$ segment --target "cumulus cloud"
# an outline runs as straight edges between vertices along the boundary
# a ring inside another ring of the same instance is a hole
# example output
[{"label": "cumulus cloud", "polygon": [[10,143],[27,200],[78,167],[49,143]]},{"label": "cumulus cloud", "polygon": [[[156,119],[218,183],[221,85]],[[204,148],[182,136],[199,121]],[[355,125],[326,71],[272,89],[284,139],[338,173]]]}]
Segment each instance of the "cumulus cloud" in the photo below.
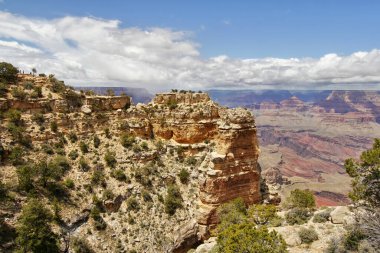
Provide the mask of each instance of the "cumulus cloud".
[{"label": "cumulus cloud", "polygon": [[380,88],[380,50],[375,49],[369,52],[357,52],[347,56],[328,54],[318,59],[308,58],[293,58],[287,59],[273,58],[251,59],[234,59],[224,55],[205,59],[199,53],[198,44],[191,40],[191,33],[160,28],[141,29],[136,27],[122,28],[119,20],[106,20],[89,17],[66,17],[48,20],[25,17],[6,12],[0,12],[0,60],[10,62],[27,71],[34,67],[45,73],[54,73],[71,85],[120,85],[149,88],[153,90],[162,90],[172,88],[188,89],[227,88],[296,88],[341,87],[345,89],[351,88],[358,84],[362,87],[373,88]]}]

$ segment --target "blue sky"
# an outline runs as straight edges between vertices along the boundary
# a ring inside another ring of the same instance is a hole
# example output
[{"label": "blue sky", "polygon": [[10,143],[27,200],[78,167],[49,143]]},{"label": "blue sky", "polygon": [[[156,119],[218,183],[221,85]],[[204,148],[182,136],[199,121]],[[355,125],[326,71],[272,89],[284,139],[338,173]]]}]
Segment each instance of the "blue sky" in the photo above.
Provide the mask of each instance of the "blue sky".
[{"label": "blue sky", "polygon": [[0,0],[0,60],[12,61],[21,68],[27,69],[34,67],[54,73],[75,85],[99,84],[139,86],[149,84],[152,89],[175,87],[192,88],[228,87],[237,88],[280,88],[284,89],[303,88],[312,89],[335,88],[356,88],[380,89],[380,0],[282,0],[250,1],[236,0],[202,1],[198,0],[184,1],[175,0],[151,1],[144,0],[134,1],[110,0],[106,1],[92,0],[67,0],[63,1],[37,0],[30,2],[23,0]]},{"label": "blue sky", "polygon": [[167,0],[162,1],[152,0],[127,1],[117,0],[100,1],[96,0],[68,0],[62,1],[36,0],[26,4],[26,0],[5,0],[1,7],[11,12],[34,17],[58,18],[68,15],[81,16],[89,15],[107,19],[117,19],[122,21],[122,26],[153,27],[163,27],[193,32],[194,39],[201,45],[200,52],[206,57],[224,54],[234,57],[245,58],[268,57],[319,57],[328,53],[334,53],[346,55],[356,51],[366,51],[376,48],[380,48],[380,1],[372,0],[304,0],[228,1],[224,0],[214,1],[195,0],[189,1]]}]

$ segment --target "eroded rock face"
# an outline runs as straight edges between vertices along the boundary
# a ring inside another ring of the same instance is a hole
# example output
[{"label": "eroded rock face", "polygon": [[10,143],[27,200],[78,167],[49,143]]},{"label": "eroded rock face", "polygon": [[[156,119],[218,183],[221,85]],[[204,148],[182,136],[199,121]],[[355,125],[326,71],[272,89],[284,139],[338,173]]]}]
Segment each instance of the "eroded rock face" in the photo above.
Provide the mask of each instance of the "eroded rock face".
[{"label": "eroded rock face", "polygon": [[[206,93],[163,93],[156,96],[150,105],[146,106],[142,105],[129,109],[129,113],[133,115],[127,124],[129,128],[136,134],[145,137],[151,135],[182,144],[194,145],[212,141],[216,144],[214,151],[209,154],[203,167],[205,167],[205,177],[200,178],[200,205],[198,219],[199,224],[206,225],[212,225],[217,223],[215,211],[218,206],[240,196],[248,205],[260,201],[260,172],[257,161],[259,152],[254,119],[249,111],[241,108],[233,109],[222,108],[210,100]],[[175,104],[176,108],[170,108],[171,104]]]}]

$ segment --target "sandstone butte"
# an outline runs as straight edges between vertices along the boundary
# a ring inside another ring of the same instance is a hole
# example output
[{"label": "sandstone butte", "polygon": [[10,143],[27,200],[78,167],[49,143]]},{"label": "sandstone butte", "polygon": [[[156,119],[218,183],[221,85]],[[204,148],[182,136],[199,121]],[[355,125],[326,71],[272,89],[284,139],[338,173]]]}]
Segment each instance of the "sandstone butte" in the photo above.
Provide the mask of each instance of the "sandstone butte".
[{"label": "sandstone butte", "polygon": [[[107,112],[120,123],[117,127],[123,131],[132,133],[136,136],[147,140],[159,138],[178,145],[191,147],[191,153],[195,154],[202,149],[204,143],[212,141],[216,144],[213,150],[203,162],[201,166],[204,170],[204,176],[199,178],[199,196],[195,219],[179,231],[173,247],[174,252],[184,252],[191,244],[208,237],[209,228],[217,224],[216,208],[227,201],[240,197],[248,204],[256,203],[261,201],[260,186],[260,168],[258,164],[259,151],[254,118],[248,110],[242,108],[230,109],[222,107],[212,101],[207,93],[180,92],[158,93],[150,103],[133,105],[131,97],[125,96],[89,96],[81,95],[82,106],[77,108],[68,104],[67,100],[59,97],[35,99],[30,99],[23,101],[10,98],[0,100],[0,106],[1,110],[17,109],[27,113],[46,112],[71,113],[76,111],[88,115],[98,111]],[[90,122],[79,122],[67,116],[55,118],[60,129],[67,133],[74,128],[80,136],[95,130],[109,128],[112,121],[102,120],[94,120]],[[53,137],[47,134],[34,134],[31,139],[41,141],[46,141]],[[34,77],[34,83],[45,82],[42,77]],[[24,79],[32,77],[24,75],[18,78]]]}]

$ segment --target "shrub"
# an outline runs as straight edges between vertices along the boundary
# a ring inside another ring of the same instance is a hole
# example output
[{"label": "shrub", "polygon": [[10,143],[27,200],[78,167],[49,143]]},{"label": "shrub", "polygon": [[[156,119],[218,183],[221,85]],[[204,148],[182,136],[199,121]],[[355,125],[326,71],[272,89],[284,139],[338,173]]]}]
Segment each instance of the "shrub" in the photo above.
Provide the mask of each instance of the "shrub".
[{"label": "shrub", "polygon": [[3,182],[0,182],[0,201],[5,199],[7,197],[8,189]]},{"label": "shrub", "polygon": [[114,168],[116,166],[117,162],[116,157],[115,159],[115,154],[114,152],[110,152],[108,149],[104,157],[104,159],[106,163],[109,167]]},{"label": "shrub", "polygon": [[141,148],[146,151],[149,150],[149,147],[147,142],[145,141],[144,140],[141,144]]},{"label": "shrub", "polygon": [[56,133],[58,130],[58,126],[56,121],[52,121],[50,124],[50,128],[52,132]]},{"label": "shrub", "polygon": [[8,83],[13,83],[17,81],[17,77],[18,69],[11,64],[6,62],[0,62],[0,81]]},{"label": "shrub", "polygon": [[294,208],[287,212],[285,216],[286,222],[291,225],[298,224],[303,224],[307,222],[310,218],[311,216],[310,212],[306,209],[302,208]]},{"label": "shrub", "polygon": [[96,206],[92,208],[90,215],[91,217],[94,221],[94,226],[96,230],[102,230],[106,229],[107,225],[103,218],[101,217],[99,208]]},{"label": "shrub", "polygon": [[355,251],[359,250],[358,249],[358,247],[361,241],[366,238],[362,231],[358,228],[354,227],[349,229],[348,230],[345,236],[344,235],[343,243],[346,250]]},{"label": "shrub", "polygon": [[23,121],[21,118],[21,112],[17,110],[12,110],[14,109],[10,110],[9,110],[6,115],[10,122],[17,126],[19,126],[23,125],[24,122]]},{"label": "shrub", "polygon": [[94,253],[94,252],[90,246],[85,239],[81,238],[73,237],[70,242],[71,244],[71,249],[76,253]]},{"label": "shrub", "polygon": [[89,152],[88,147],[88,146],[85,142],[81,141],[79,144],[80,149],[83,154],[87,153]]},{"label": "shrub", "polygon": [[180,179],[181,183],[185,184],[188,183],[189,178],[190,174],[185,168],[182,168],[178,175],[179,179]]},{"label": "shrub", "polygon": [[7,95],[8,89],[7,85],[1,82],[1,79],[0,81],[0,97],[5,97]]},{"label": "shrub", "polygon": [[11,92],[12,96],[17,99],[21,100],[25,100],[26,99],[28,94],[23,90],[24,89],[20,87],[16,87],[11,90]]},{"label": "shrub", "polygon": [[113,192],[111,191],[113,190],[107,189],[103,192],[103,200],[109,200],[114,198],[115,196]]},{"label": "shrub", "polygon": [[314,208],[315,206],[315,198],[312,192],[308,190],[304,190],[296,189],[291,191],[290,195],[286,200],[287,203],[290,207],[295,208]]},{"label": "shrub", "polygon": [[24,156],[24,149],[19,146],[15,146],[11,151],[8,157],[8,158],[12,164],[12,165],[16,166],[24,164],[24,162],[25,162],[23,158]]},{"label": "shrub", "polygon": [[143,190],[142,195],[143,198],[145,202],[152,201],[152,198],[150,194],[147,190]]},{"label": "shrub", "polygon": [[73,180],[69,178],[67,178],[64,182],[64,184],[67,188],[72,189],[75,187],[75,184]]},{"label": "shrub", "polygon": [[68,155],[71,160],[76,160],[78,158],[79,154],[77,150],[72,150]]},{"label": "shrub", "polygon": [[41,98],[43,96],[42,93],[42,88],[38,86],[34,86],[36,87],[33,87],[33,92],[31,94],[31,98]]},{"label": "shrub", "polygon": [[128,198],[127,202],[127,206],[128,210],[139,210],[140,208],[139,204],[136,198],[132,197]]},{"label": "shrub", "polygon": [[197,159],[195,157],[191,156],[192,157],[188,157],[186,160],[186,163],[189,165],[196,165],[197,161]]},{"label": "shrub", "polygon": [[254,224],[245,222],[241,224],[233,224],[229,226],[218,234],[217,241],[216,252],[224,253],[241,252],[259,252],[282,253],[287,252],[286,248],[286,244],[283,238],[274,231],[269,232],[265,226],[256,228]]},{"label": "shrub", "polygon": [[125,175],[124,171],[120,169],[117,169],[111,172],[111,176],[118,180],[119,181],[125,181],[127,180],[127,176]]},{"label": "shrub", "polygon": [[127,133],[124,133],[121,137],[120,139],[121,141],[122,146],[126,148],[128,148],[132,146],[135,142],[135,138],[134,136]]},{"label": "shrub", "polygon": [[23,191],[30,192],[34,187],[34,179],[36,175],[36,171],[35,170],[32,166],[28,165],[26,165],[18,167],[16,171],[18,179],[18,188]]},{"label": "shrub", "polygon": [[306,228],[302,227],[298,232],[298,234],[300,238],[302,243],[310,244],[311,243],[317,240],[318,240],[318,234],[316,232],[314,228]]},{"label": "shrub", "polygon": [[35,121],[38,125],[42,125],[45,121],[44,115],[40,113],[35,113],[34,115],[33,113],[32,120]]},{"label": "shrub", "polygon": [[105,179],[104,172],[100,170],[95,170],[92,175],[91,179],[91,183],[94,185],[105,185]]},{"label": "shrub", "polygon": [[87,172],[90,168],[90,167],[87,162],[85,158],[83,157],[81,157],[79,161],[79,166],[82,171]]},{"label": "shrub", "polygon": [[110,131],[109,128],[106,128],[104,131],[106,138],[110,139],[111,137]]},{"label": "shrub", "polygon": [[52,145],[46,144],[42,144],[41,148],[43,152],[50,155],[54,154],[54,151],[52,147],[50,146]]},{"label": "shrub", "polygon": [[97,148],[100,146],[100,139],[96,136],[95,135],[93,139],[94,147]]},{"label": "shrub", "polygon": [[179,189],[177,185],[172,184],[171,186],[170,184],[167,190],[167,194],[164,201],[165,208],[165,212],[171,216],[174,215],[177,209],[182,207],[182,197]]},{"label": "shrub", "polygon": [[66,90],[63,94],[64,99],[65,99],[70,107],[72,107],[77,108],[82,106],[83,104],[82,100],[82,96],[81,95],[76,93],[75,91],[71,90]]},{"label": "shrub", "polygon": [[18,220],[17,231],[18,235],[16,241],[20,252],[59,252],[58,242],[57,237],[51,229],[50,224],[52,221],[52,215],[47,208],[44,207],[42,203],[35,199],[33,199],[28,201],[27,205],[23,206],[22,212]]},{"label": "shrub", "polygon": [[69,133],[68,137],[71,142],[74,143],[78,140],[78,139],[77,135],[73,132],[72,132],[70,133]]},{"label": "shrub", "polygon": [[276,206],[272,205],[270,205],[257,204],[249,207],[248,212],[248,217],[257,225],[266,225],[270,223],[270,221],[277,217],[276,212]]},{"label": "shrub", "polygon": [[325,211],[318,213],[315,214],[313,220],[313,222],[318,223],[322,223],[327,222],[330,218],[330,212],[332,211],[328,210],[325,210]]}]

